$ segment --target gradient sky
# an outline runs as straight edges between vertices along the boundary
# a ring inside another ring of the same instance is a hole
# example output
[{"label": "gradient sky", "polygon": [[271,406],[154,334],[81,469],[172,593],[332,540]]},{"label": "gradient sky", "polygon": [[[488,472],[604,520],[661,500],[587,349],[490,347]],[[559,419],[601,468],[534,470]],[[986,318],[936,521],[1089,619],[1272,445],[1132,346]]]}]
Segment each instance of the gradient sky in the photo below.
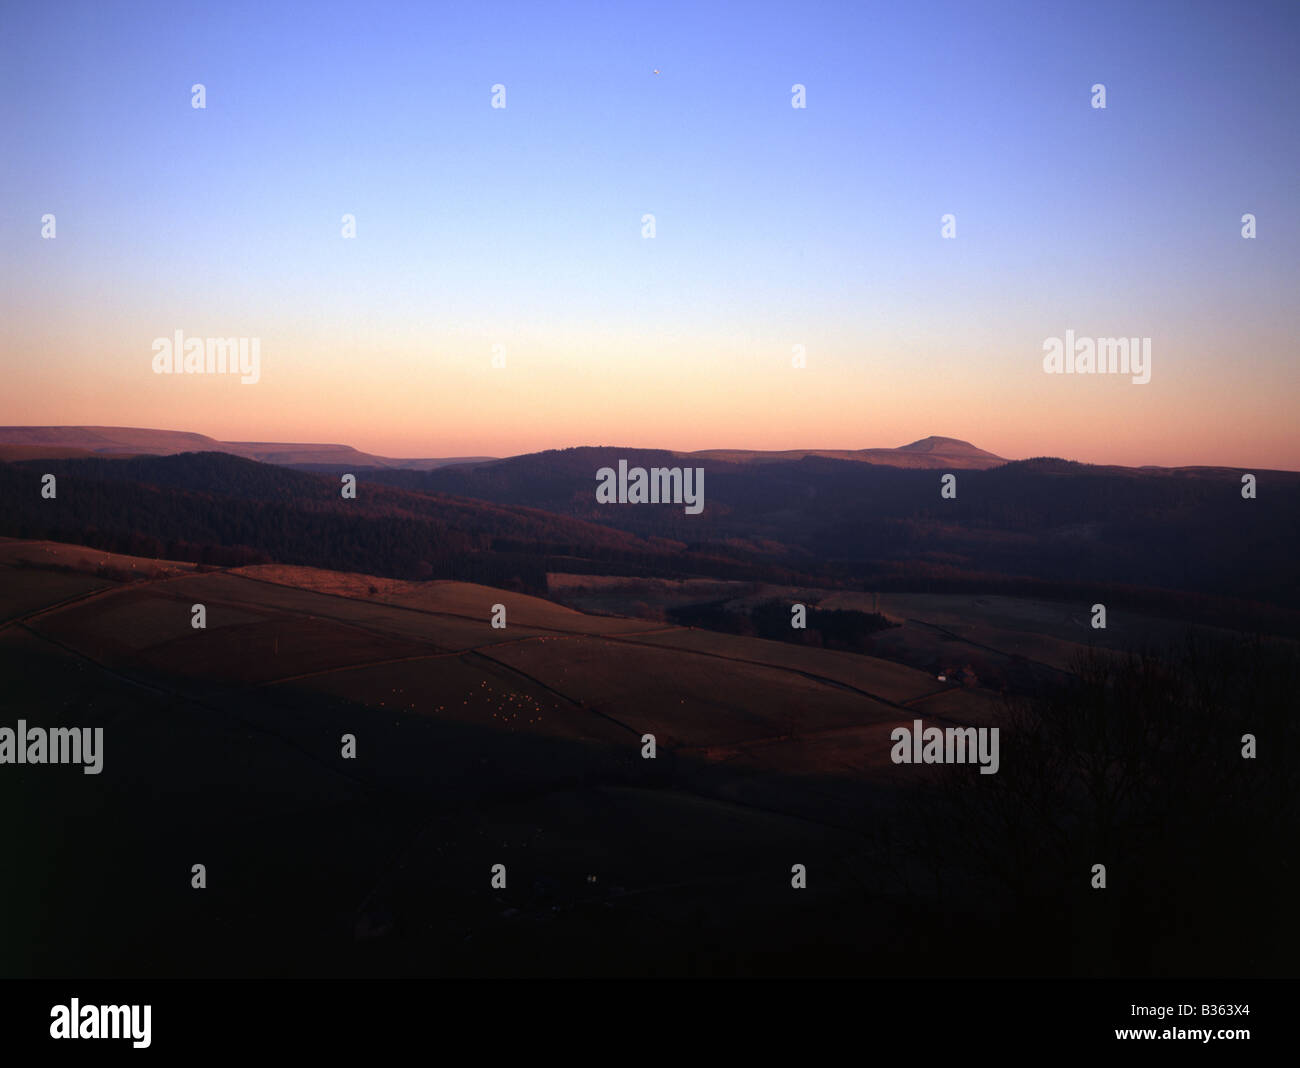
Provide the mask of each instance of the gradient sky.
[{"label": "gradient sky", "polygon": [[[0,424],[130,425],[195,431],[230,440],[333,441],[392,456],[497,455],[582,444],[680,448],[880,448],[939,433],[1012,457],[1047,455],[1123,464],[1214,464],[1300,469],[1296,327],[1300,288],[1300,4],[1126,3],[350,4],[6,3],[0,16],[0,370]],[[176,332],[261,338],[262,381],[153,374],[151,341]],[[1043,374],[1043,340],[1066,333],[1152,337],[1152,381]],[[1258,239],[1241,239],[1242,213],[1258,216]],[[41,215],[57,214],[57,239],[41,240]],[[956,214],[957,239],[940,238],[941,215]],[[1107,109],[1090,108],[1093,83],[1106,84]],[[807,109],[790,107],[793,83],[807,85]],[[357,216],[357,239],[339,236],[343,213]],[[189,106],[194,82],[206,85],[207,109]],[[656,215],[656,239],[641,238],[642,214]],[[507,87],[507,108],[489,107],[496,82]],[[492,345],[506,346],[507,368],[491,368]],[[808,367],[790,367],[793,345],[805,345]]]}]

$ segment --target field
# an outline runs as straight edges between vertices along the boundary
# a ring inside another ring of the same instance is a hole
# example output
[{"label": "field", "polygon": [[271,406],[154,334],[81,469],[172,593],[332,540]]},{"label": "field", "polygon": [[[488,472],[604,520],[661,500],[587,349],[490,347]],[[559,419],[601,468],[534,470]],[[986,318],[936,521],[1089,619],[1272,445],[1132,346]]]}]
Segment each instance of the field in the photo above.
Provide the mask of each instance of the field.
[{"label": "field", "polygon": [[[885,936],[874,925],[828,946],[820,934],[855,893],[866,810],[883,811],[897,769],[887,761],[888,729],[925,713],[937,691],[949,698],[944,717],[987,723],[995,703],[887,661],[580,612],[534,597],[458,582],[415,583],[280,566],[217,570],[131,559],[47,542],[0,543],[0,654],[5,680],[0,721],[104,727],[104,773],[90,777],[71,767],[10,767],[1,781],[11,858],[0,880],[13,913],[38,919],[4,928],[0,969],[5,974],[299,973],[538,971],[748,970],[812,951],[822,968],[860,969],[860,954]],[[816,872],[805,895],[790,890],[793,863]],[[762,915],[773,931],[758,949],[745,930]],[[190,889],[192,864],[206,864],[208,889]],[[507,865],[506,889],[488,885],[495,863]],[[657,759],[641,758],[644,733],[656,735]],[[356,759],[341,758],[341,737],[356,735]],[[205,605],[207,628],[191,628],[192,605]],[[492,605],[506,605],[507,627],[491,627]]]},{"label": "field", "polygon": [[[418,582],[274,565],[229,569],[119,556],[50,542],[0,541],[0,724],[103,728],[103,774],[85,776],[78,767],[7,765],[0,776],[0,817],[8,859],[0,869],[0,975],[826,975],[1040,974],[1066,960],[1076,973],[1185,967],[1186,929],[1141,929],[1147,963],[1133,966],[1135,927],[1152,903],[1139,884],[1099,904],[1088,888],[1086,826],[1030,830],[1032,821],[1069,802],[1069,780],[1038,782],[1034,761],[1006,759],[1003,774],[985,778],[973,767],[893,764],[890,733],[919,719],[937,727],[1003,725],[1015,708],[972,677],[938,679],[934,663],[1035,661],[1049,674],[1089,641],[1085,609],[1014,599],[852,594],[741,583],[688,587],[585,576],[563,592],[598,599],[604,615],[470,582]],[[901,625],[872,636],[894,659],[692,628],[610,613],[616,599],[656,597],[743,601],[788,597],[886,614]],[[966,869],[954,867],[988,829],[984,818],[1012,821],[995,854]],[[1223,970],[1254,966],[1248,939],[1218,948]],[[1048,912],[1073,917],[1051,945],[1035,935]],[[1196,895],[1179,909],[1165,896],[1166,915],[1196,919]],[[955,809],[935,805],[956,787],[965,790]],[[206,888],[191,887],[193,865],[205,865]],[[807,889],[792,888],[793,866],[804,865]],[[491,625],[495,605],[506,606],[506,626]],[[1132,864],[1153,847],[1136,836]],[[494,865],[505,865],[506,885],[492,885]],[[643,757],[646,734],[655,736],[656,758]],[[207,627],[190,626],[201,603]]]},{"label": "field", "polygon": [[[1108,604],[1105,629],[1093,629],[1091,603],[989,594],[870,593],[747,582],[647,579],[553,573],[548,576],[548,589],[563,602],[592,612],[615,612],[661,620],[683,606],[718,603],[731,613],[743,613],[764,602],[801,603],[823,609],[881,614],[895,626],[871,636],[868,662],[886,660],[914,669],[899,677],[913,684],[916,671],[951,681],[968,669],[975,682],[992,691],[1027,689],[1065,677],[1090,650],[1162,649],[1181,642],[1191,635],[1224,637],[1230,631],[1129,610],[1121,600]],[[863,658],[851,655],[845,662],[858,664]]]}]

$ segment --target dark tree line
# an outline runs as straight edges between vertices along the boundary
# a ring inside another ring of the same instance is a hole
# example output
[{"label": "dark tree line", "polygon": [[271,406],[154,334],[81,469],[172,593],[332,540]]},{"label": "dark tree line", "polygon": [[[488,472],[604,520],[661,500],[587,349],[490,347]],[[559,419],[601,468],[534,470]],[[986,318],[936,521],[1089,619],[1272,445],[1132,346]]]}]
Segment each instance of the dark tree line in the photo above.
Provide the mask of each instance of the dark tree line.
[{"label": "dark tree line", "polygon": [[[975,969],[1028,974],[1064,970],[1080,974],[1292,974],[1298,927],[1294,903],[1300,883],[1294,845],[1300,826],[1300,730],[1293,691],[1300,663],[1295,643],[1241,638],[1218,640],[1190,636],[1181,648],[1123,656],[1093,651],[1081,659],[1068,683],[1051,692],[1011,701],[1003,714],[999,772],[985,776],[972,767],[933,766],[892,825],[875,828],[882,865],[900,874],[917,909],[946,909],[960,935],[989,945],[984,954],[970,946]],[[1104,865],[1106,888],[1095,888],[1094,865]]]}]

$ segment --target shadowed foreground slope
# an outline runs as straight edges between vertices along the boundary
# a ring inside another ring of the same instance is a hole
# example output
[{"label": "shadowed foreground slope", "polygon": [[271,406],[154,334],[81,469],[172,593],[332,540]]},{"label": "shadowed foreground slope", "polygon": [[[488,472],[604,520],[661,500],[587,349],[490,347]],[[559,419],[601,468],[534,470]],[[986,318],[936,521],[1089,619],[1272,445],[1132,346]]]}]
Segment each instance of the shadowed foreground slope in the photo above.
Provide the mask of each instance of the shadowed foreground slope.
[{"label": "shadowed foreground slope", "polygon": [[[1062,958],[1084,973],[1117,968],[1120,958],[1084,942],[1109,904],[1090,895],[1085,877],[1056,891],[1094,916],[1078,930],[1066,919],[1043,956],[1041,934],[1002,916],[981,872],[953,871],[972,891],[937,890],[931,871],[949,847],[913,811],[925,776],[888,760],[890,728],[920,718],[936,724],[991,724],[1003,713],[990,698],[869,657],[579,613],[538,599],[465,583],[410,583],[279,566],[218,572],[40,542],[0,542],[0,663],[6,679],[0,721],[104,727],[104,773],[92,777],[71,766],[0,767],[7,860],[0,883],[10,916],[0,936],[0,972],[7,975],[632,974],[932,974],[1059,971]],[[989,781],[963,767],[937,770],[977,791]],[[1176,960],[1121,958],[1135,970],[1178,968]],[[807,865],[808,889],[791,889],[791,865]],[[656,734],[658,759],[641,759],[642,734]],[[192,864],[206,865],[208,889],[190,888]],[[357,759],[341,759],[342,735],[355,734]],[[507,606],[507,628],[489,626],[494,603]],[[1256,955],[1222,960],[1227,972],[1249,968]],[[191,606],[202,603],[208,628],[190,628]],[[489,885],[494,864],[507,866],[506,888]]]}]

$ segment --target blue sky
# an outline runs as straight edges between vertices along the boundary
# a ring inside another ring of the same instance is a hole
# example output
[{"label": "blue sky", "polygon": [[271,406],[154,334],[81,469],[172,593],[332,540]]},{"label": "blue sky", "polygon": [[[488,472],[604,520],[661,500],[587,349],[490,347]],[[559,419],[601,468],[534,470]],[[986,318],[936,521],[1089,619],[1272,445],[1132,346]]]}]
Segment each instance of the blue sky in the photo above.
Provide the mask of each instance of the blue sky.
[{"label": "blue sky", "polygon": [[[1231,393],[1223,451],[1280,453],[1290,429],[1277,424],[1276,397],[1297,387],[1294,363],[1300,86],[1294,60],[1300,11],[1296,4],[857,4],[168,4],[8,4],[0,37],[0,251],[16,396],[0,412],[0,422],[133,422],[252,438],[288,395],[320,390],[317,422],[297,409],[288,429],[381,450],[507,452],[520,447],[588,443],[619,427],[642,445],[739,446],[745,420],[787,428],[755,445],[887,445],[890,434],[960,431],[951,397],[928,413],[916,405],[952,382],[969,400],[968,434],[995,451],[1008,408],[1035,397],[1047,410],[1040,426],[1012,426],[1000,448],[1084,453],[1089,420],[1052,418],[1053,409],[1094,411],[1110,430],[1145,420],[1170,442],[1182,411],[1204,420]],[[477,388],[471,366],[493,337],[536,359],[518,367],[568,390],[606,374],[625,391],[643,371],[678,377],[706,425],[688,442],[628,402],[609,423],[548,409],[483,378],[486,428],[421,440],[411,411],[395,408],[391,431],[338,420],[347,405],[340,361],[363,360],[372,379],[419,385],[434,409]],[[159,390],[106,370],[174,328],[273,337],[288,373],[259,397]],[[1042,338],[1065,331],[1153,335],[1160,362],[1143,397],[1050,390],[1034,372]],[[766,365],[802,340],[814,355],[806,418],[790,408],[788,385]],[[850,442],[848,417],[816,442],[836,404],[857,404],[880,434]],[[1134,462],[1174,462],[1175,449],[1135,436],[1106,447]],[[726,382],[745,376],[756,360],[747,410],[727,403]],[[39,242],[39,217],[57,212],[58,242]],[[1031,438],[1065,427],[1060,449],[1031,449]],[[341,213],[357,215],[357,241],[339,240]],[[1243,211],[1259,216],[1258,240],[1239,237]],[[871,385],[884,379],[902,395],[892,409]],[[944,212],[957,215],[957,240],[938,238]],[[1107,110],[1088,106],[1093,83],[1106,84]],[[655,213],[656,240],[640,239],[640,216]],[[807,85],[807,109],[790,108],[792,84]],[[206,85],[207,109],[188,106],[194,82]],[[488,107],[493,84],[506,84],[508,107]],[[105,418],[87,419],[94,395],[108,398]],[[315,375],[305,351],[326,353]]]}]

